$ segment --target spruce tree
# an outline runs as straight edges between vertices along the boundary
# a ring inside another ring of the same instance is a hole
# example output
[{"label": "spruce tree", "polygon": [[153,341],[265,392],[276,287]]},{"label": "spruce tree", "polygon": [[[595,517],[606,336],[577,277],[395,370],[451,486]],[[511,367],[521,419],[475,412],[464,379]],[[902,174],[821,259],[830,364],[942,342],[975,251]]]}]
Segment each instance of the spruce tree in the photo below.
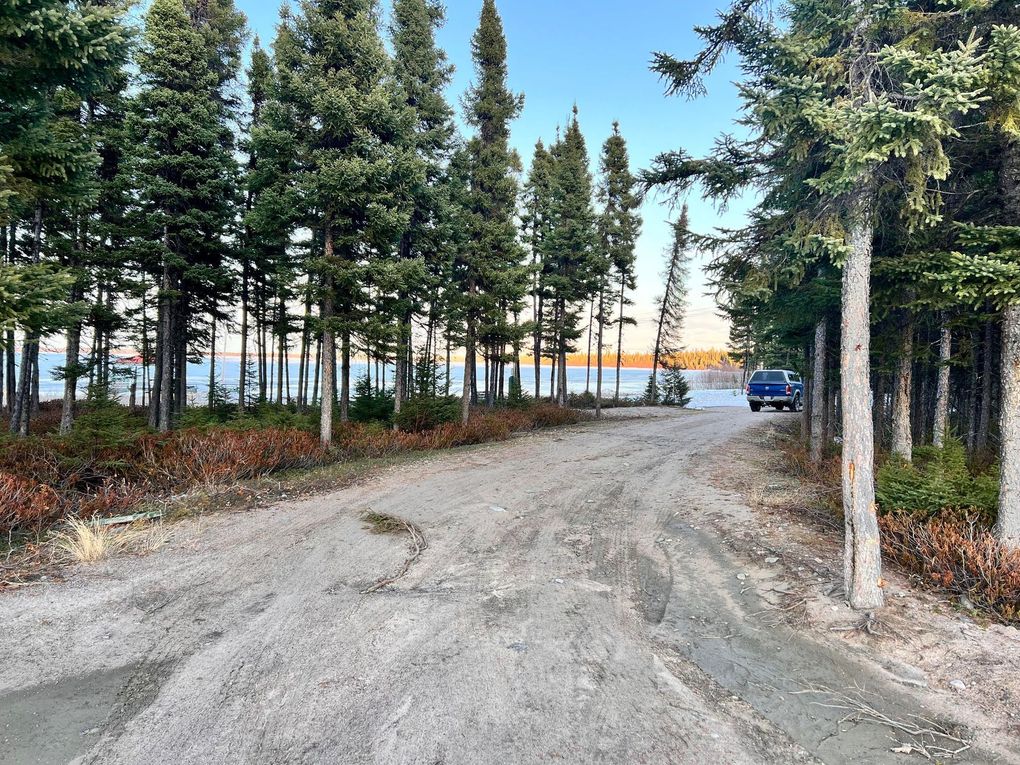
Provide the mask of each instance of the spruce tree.
[{"label": "spruce tree", "polygon": [[462,252],[455,272],[461,286],[465,329],[465,352],[462,418],[466,423],[476,391],[476,361],[479,330],[489,328],[497,341],[507,340],[507,311],[519,310],[527,285],[527,271],[522,268],[515,224],[519,159],[509,144],[510,125],[523,107],[523,97],[510,91],[507,84],[507,45],[501,20],[493,0],[483,0],[479,25],[472,39],[472,52],[477,79],[465,97],[466,119],[476,132],[468,144],[470,191],[469,246]]},{"label": "spruce tree", "polygon": [[228,140],[220,96],[221,74],[210,66],[211,56],[206,36],[196,27],[181,0],[154,0],[145,17],[144,46],[138,57],[141,85],[133,106],[132,122],[134,144],[132,162],[142,210],[140,254],[143,266],[158,286],[158,311],[154,375],[149,418],[150,426],[166,431],[183,412],[186,402],[186,363],[195,314],[210,307],[209,301],[226,287],[224,238],[233,213],[232,199],[236,184],[236,167]]},{"label": "spruce tree", "polygon": [[691,239],[689,227],[688,209],[685,204],[677,221],[672,225],[673,241],[667,253],[666,264],[663,274],[664,286],[663,293],[657,300],[658,314],[651,372],[646,395],[647,403],[654,405],[660,404],[659,379],[659,367],[669,370],[674,362],[673,357],[683,349],[682,336],[687,305],[687,282],[689,274],[689,250]]},{"label": "spruce tree", "polygon": [[[435,295],[440,285],[429,279],[444,258],[449,214],[444,175],[454,139],[453,112],[443,93],[451,78],[453,69],[447,62],[445,53],[436,45],[435,34],[446,16],[442,6],[432,0],[395,0],[391,28],[394,52],[394,84],[399,98],[410,114],[410,127],[401,138],[416,166],[405,190],[411,208],[409,222],[400,239],[394,275],[400,283],[396,288],[394,311],[397,321],[394,409],[397,414],[410,393],[409,376],[411,369],[411,331],[413,317],[431,294]],[[430,318],[430,329],[435,320]]]},{"label": "spruce tree", "polygon": [[800,251],[816,257],[822,251],[843,269],[842,313],[841,406],[843,417],[843,480],[846,529],[845,579],[848,598],[856,609],[882,605],[878,528],[874,495],[874,451],[870,383],[870,285],[877,221],[885,199],[915,228],[938,221],[938,196],[928,181],[945,179],[950,169],[944,145],[958,135],[958,117],[977,108],[987,64],[979,39],[953,39],[943,46],[938,31],[954,15],[941,10],[968,10],[969,0],[954,0],[936,13],[920,2],[889,10],[864,1],[798,0],[783,8],[784,26],[754,15],[754,0],[739,0],[724,15],[719,25],[699,30],[707,45],[694,60],[682,61],[658,54],[655,67],[668,81],[670,91],[695,95],[703,90],[701,75],[712,69],[731,46],[739,48],[749,80],[743,90],[749,112],[759,121],[761,142],[738,143],[724,138],[713,158],[699,163],[680,153],[664,156],[648,180],[684,183],[699,176],[710,193],[723,199],[745,183],[772,178],[809,193],[810,207],[788,208],[801,233]]},{"label": "spruce tree", "polygon": [[614,402],[619,400],[624,325],[636,325],[634,318],[626,316],[626,308],[631,302],[626,293],[636,287],[635,269],[636,259],[635,249],[642,223],[639,212],[640,198],[637,192],[637,178],[631,173],[626,142],[620,132],[619,123],[614,121],[612,135],[605,141],[600,162],[601,178],[598,196],[602,209],[599,221],[600,246],[612,269],[599,288],[598,329],[599,365],[596,404],[597,411],[601,412],[602,351],[604,329],[610,322],[610,297],[619,308],[615,320],[617,327],[616,378]]},{"label": "spruce tree", "polygon": [[553,180],[555,170],[553,157],[540,139],[536,144],[529,170],[528,178],[524,188],[521,221],[523,238],[531,254],[532,348],[535,384],[535,400],[541,399],[541,362],[543,355],[543,337],[546,330],[545,321],[546,313],[545,245],[551,226],[551,211]]},{"label": "spruce tree", "polygon": [[[36,0],[6,5],[0,11],[0,167],[0,226],[4,226],[5,265],[0,265],[0,288],[6,293],[5,318],[23,329],[21,376],[16,395],[8,403],[12,410],[11,429],[27,436],[30,412],[38,406],[38,343],[43,335],[63,325],[74,327],[81,320],[75,305],[81,277],[76,255],[82,251],[81,221],[97,198],[96,170],[100,162],[86,104],[117,81],[130,38],[122,23],[124,9],[118,5],[100,6]],[[16,225],[21,219],[30,231],[27,246],[17,255]],[[8,385],[13,384],[13,348],[8,346]],[[69,290],[62,304],[53,300],[53,288]],[[14,340],[13,323],[4,340],[11,347]],[[77,351],[73,348],[74,362],[67,370],[73,375],[77,366]],[[42,261],[56,259],[64,268],[56,268]]]},{"label": "spruce tree", "polygon": [[319,279],[322,352],[321,440],[326,446],[332,442],[335,387],[336,336],[341,338],[340,419],[348,420],[352,339],[365,314],[367,297],[363,287],[372,275],[369,267],[392,249],[410,217],[399,189],[419,170],[403,139],[410,126],[410,114],[400,101],[390,79],[391,63],[379,34],[378,4],[372,0],[304,0],[295,21],[291,49],[279,59],[281,78],[302,127],[302,164],[301,185],[309,209],[317,212],[309,224],[321,232],[322,251],[312,262]]},{"label": "spruce tree", "polygon": [[559,405],[565,407],[568,401],[566,364],[568,354],[576,350],[575,343],[581,334],[580,313],[586,303],[598,291],[608,264],[597,248],[596,220],[593,205],[593,183],[586,146],[579,125],[576,106],[571,120],[555,154],[556,164],[550,209],[551,229],[544,245],[546,253],[545,281],[551,303],[556,362],[558,370],[556,396]]}]

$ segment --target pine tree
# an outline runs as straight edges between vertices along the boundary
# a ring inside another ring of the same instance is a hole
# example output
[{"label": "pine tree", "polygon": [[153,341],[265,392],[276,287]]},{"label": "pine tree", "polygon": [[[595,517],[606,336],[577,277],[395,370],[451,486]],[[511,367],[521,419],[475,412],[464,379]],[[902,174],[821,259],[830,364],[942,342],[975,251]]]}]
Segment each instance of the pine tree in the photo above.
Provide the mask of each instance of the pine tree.
[{"label": "pine tree", "polygon": [[[596,397],[596,412],[601,414],[602,353],[604,328],[610,323],[610,308],[607,303],[610,295],[619,307],[616,319],[617,329],[616,379],[614,402],[619,401],[624,326],[637,324],[633,318],[626,315],[626,308],[630,301],[626,293],[636,287],[635,268],[636,260],[635,249],[642,223],[639,212],[640,200],[637,190],[637,180],[631,173],[626,142],[620,133],[618,121],[613,123],[613,133],[604,144],[601,160],[602,181],[597,195],[603,208],[599,221],[600,246],[611,267],[611,271],[599,286],[598,302],[598,379]],[[614,289],[618,292],[618,300],[612,293]]]},{"label": "pine tree", "polygon": [[673,225],[673,242],[667,255],[664,273],[664,292],[658,299],[658,316],[652,366],[646,399],[652,406],[661,402],[658,384],[660,366],[668,369],[675,355],[682,350],[682,335],[687,305],[687,282],[689,274],[689,251],[691,236],[689,228],[688,210],[685,204],[679,218]]},{"label": "pine tree", "polygon": [[166,431],[183,412],[186,402],[186,365],[189,341],[193,339],[193,317],[200,312],[208,313],[212,300],[226,288],[224,237],[232,218],[236,168],[231,151],[220,92],[222,74],[211,67],[207,36],[196,26],[180,0],[154,0],[145,17],[144,48],[138,58],[141,86],[133,107],[133,169],[142,204],[143,266],[158,285],[158,311],[154,376],[149,419],[151,427]]},{"label": "pine tree", "polygon": [[[0,225],[4,226],[7,264],[0,266],[0,288],[7,294],[5,322],[18,323],[23,330],[21,378],[12,401],[11,430],[27,436],[31,411],[38,406],[38,344],[43,335],[63,325],[74,328],[81,321],[76,300],[81,277],[76,256],[82,250],[81,218],[97,199],[95,173],[100,162],[86,114],[89,101],[117,81],[120,67],[126,56],[129,36],[121,21],[124,9],[119,6],[91,6],[39,0],[5,6],[0,12],[0,89]],[[20,264],[15,264],[16,226],[7,223],[25,219],[31,234]],[[69,290],[61,304],[53,300],[53,288]],[[8,349],[9,384],[13,384],[13,347]],[[74,362],[65,370],[73,376],[77,368],[77,350],[73,348]],[[43,260],[57,259],[64,267],[55,269]],[[6,345],[13,345],[13,331],[7,331]]]},{"label": "pine tree", "polygon": [[521,218],[522,234],[531,255],[532,340],[536,400],[541,399],[541,360],[543,356],[543,339],[545,330],[546,299],[545,248],[552,223],[551,211],[553,183],[555,167],[553,158],[540,139],[536,144],[523,194],[523,210]]},{"label": "pine tree", "polygon": [[418,169],[404,139],[410,126],[408,109],[399,100],[390,79],[391,63],[379,35],[377,3],[373,0],[303,0],[294,24],[292,49],[279,61],[283,84],[302,124],[303,156],[301,184],[309,209],[317,211],[314,227],[322,232],[322,254],[313,261],[318,275],[322,340],[321,440],[326,446],[332,442],[335,387],[336,336],[341,339],[340,420],[348,420],[352,339],[365,313],[367,297],[363,289],[370,275],[368,265],[391,250],[410,218],[399,190]]},{"label": "pine tree", "polygon": [[556,161],[550,208],[551,228],[545,243],[545,282],[551,304],[554,351],[558,370],[556,396],[559,405],[565,407],[568,401],[566,364],[568,354],[576,350],[575,343],[581,335],[581,309],[597,292],[609,265],[599,251],[593,202],[593,184],[585,141],[580,129],[576,108],[562,140],[554,152]]},{"label": "pine tree", "polygon": [[[950,40],[944,47],[937,32],[953,15],[932,11],[923,3],[909,3],[893,11],[864,1],[798,0],[784,8],[785,27],[754,15],[754,0],[741,0],[724,13],[721,24],[700,30],[707,46],[695,60],[681,61],[659,54],[655,68],[670,82],[670,91],[695,94],[704,89],[700,79],[732,45],[739,48],[749,80],[744,90],[748,109],[761,123],[762,144],[721,141],[714,158],[699,163],[678,152],[664,157],[648,180],[684,183],[700,176],[711,194],[723,199],[745,183],[770,177],[798,181],[796,188],[818,193],[808,207],[785,207],[808,235],[800,240],[801,251],[824,252],[843,268],[841,385],[844,501],[846,528],[845,580],[848,597],[855,608],[872,608],[882,604],[878,531],[874,497],[874,449],[870,385],[870,280],[878,216],[885,199],[896,199],[894,207],[913,228],[938,221],[938,197],[928,180],[945,180],[950,168],[944,144],[958,135],[957,117],[977,108],[987,63],[978,38]],[[969,8],[968,0],[958,0],[941,10]]]},{"label": "pine tree", "polygon": [[518,191],[516,173],[520,168],[520,159],[509,146],[510,124],[523,108],[523,97],[510,91],[507,84],[507,45],[501,20],[493,0],[483,0],[479,25],[472,39],[472,54],[476,70],[476,80],[465,98],[466,118],[477,134],[468,142],[470,201],[470,246],[461,253],[456,274],[462,287],[465,321],[465,363],[461,418],[467,422],[476,391],[478,339],[482,332],[491,334],[490,340],[496,342],[515,339],[507,324],[507,312],[517,310],[527,288],[527,271],[522,268],[514,221]]},{"label": "pine tree", "polygon": [[[410,113],[411,127],[404,137],[406,147],[418,165],[412,177],[415,182],[407,191],[411,208],[409,223],[402,235],[396,253],[395,276],[399,283],[395,296],[394,312],[397,316],[397,329],[394,409],[397,414],[410,393],[411,330],[413,318],[430,295],[435,295],[440,285],[427,277],[440,271],[447,244],[444,240],[449,214],[444,175],[454,139],[453,113],[442,92],[451,80],[453,68],[447,63],[445,53],[436,45],[435,34],[444,21],[444,9],[433,0],[395,0],[391,29],[394,51],[394,82],[399,97]],[[435,315],[434,304],[430,313],[429,338]]]}]

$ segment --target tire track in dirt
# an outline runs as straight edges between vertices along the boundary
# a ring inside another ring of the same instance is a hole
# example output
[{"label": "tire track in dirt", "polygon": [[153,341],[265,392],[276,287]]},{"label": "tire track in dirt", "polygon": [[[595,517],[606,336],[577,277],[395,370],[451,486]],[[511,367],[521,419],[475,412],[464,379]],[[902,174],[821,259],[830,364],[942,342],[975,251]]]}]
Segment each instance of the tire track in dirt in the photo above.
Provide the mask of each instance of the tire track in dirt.
[{"label": "tire track in dirt", "polygon": [[[321,497],[184,524],[167,550],[143,559],[119,559],[80,571],[67,586],[46,586],[0,598],[0,651],[11,658],[0,709],[0,763],[36,755],[32,712],[50,706],[62,748],[84,761],[206,763],[220,762],[469,763],[509,762],[784,763],[830,761],[830,753],[861,738],[830,737],[833,725],[762,686],[789,668],[775,643],[864,675],[847,657],[819,653],[808,637],[754,620],[759,603],[732,577],[747,566],[723,544],[726,518],[738,518],[741,500],[711,487],[703,468],[756,421],[742,411],[697,413],[624,412],[615,419],[442,454],[390,469],[367,483]],[[407,518],[427,533],[430,546],[403,579],[378,592],[363,596],[362,586],[395,569],[407,553],[403,537],[368,533],[359,517],[367,509]],[[97,720],[87,724],[52,699],[86,699],[89,681],[138,700],[137,706],[120,708],[102,692],[96,698]],[[882,762],[888,743],[872,730],[878,742],[857,761]],[[729,640],[713,639],[722,628],[737,629]],[[96,726],[97,734],[80,735],[84,724]],[[142,666],[156,679],[150,690]]]}]

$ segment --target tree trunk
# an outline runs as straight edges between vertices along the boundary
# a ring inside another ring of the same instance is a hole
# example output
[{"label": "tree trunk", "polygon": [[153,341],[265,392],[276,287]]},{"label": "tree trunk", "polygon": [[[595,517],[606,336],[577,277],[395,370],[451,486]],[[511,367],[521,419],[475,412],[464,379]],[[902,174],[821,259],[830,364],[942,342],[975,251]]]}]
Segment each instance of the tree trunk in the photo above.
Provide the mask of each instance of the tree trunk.
[{"label": "tree trunk", "polygon": [[827,330],[827,319],[823,319],[816,324],[814,344],[815,352],[812,385],[810,454],[811,461],[815,464],[820,464],[823,458],[826,445],[824,427],[826,402],[825,398],[826,376]]},{"label": "tree trunk", "polygon": [[[332,279],[328,277],[325,280],[321,314],[323,326],[321,348],[317,369],[321,366],[321,377],[322,385],[320,399],[320,440],[323,446],[327,447],[331,445],[333,434],[333,409],[335,398],[335,369],[336,349],[335,334],[332,322],[334,315],[334,304],[332,290]],[[327,251],[332,249],[332,236],[327,239]]]},{"label": "tree trunk", "polygon": [[[402,408],[402,404],[406,400],[408,393],[407,389],[408,337],[411,331],[411,320],[410,311],[406,311],[398,320],[398,341],[396,350],[394,388],[394,414],[399,414]],[[393,428],[397,428],[396,422]]]},{"label": "tree trunk", "polygon": [[978,452],[988,449],[991,418],[991,409],[992,395],[994,328],[994,322],[988,321],[985,326],[984,338],[982,346],[982,373],[980,407],[980,415],[976,437],[975,447]]},{"label": "tree trunk", "polygon": [[248,346],[249,324],[249,264],[248,259],[244,257],[242,269],[241,302],[240,353],[238,387],[238,416],[243,417],[246,412]]},{"label": "tree trunk", "polygon": [[912,460],[913,445],[911,423],[911,401],[913,386],[913,316],[909,314],[902,329],[901,345],[897,369],[893,408],[892,454],[897,456],[908,462]]},{"label": "tree trunk", "polygon": [[593,297],[590,309],[587,348],[586,375],[586,384],[585,393],[590,394],[591,373],[592,363],[592,348],[595,313],[595,301]]},{"label": "tree trunk", "polygon": [[597,355],[596,387],[595,400],[595,409],[596,419],[602,419],[603,359],[604,335],[605,317],[605,294],[606,288],[604,282],[599,293],[598,302],[597,347],[596,351]]},{"label": "tree trunk", "polygon": [[29,432],[30,416],[30,404],[33,355],[31,351],[32,338],[27,332],[23,340],[21,355],[21,370],[17,388],[15,402],[10,422],[10,431],[22,437],[27,436]]},{"label": "tree trunk", "polygon": [[[68,329],[65,354],[63,400],[59,432],[63,434],[70,433],[74,420],[78,378],[78,370],[81,341],[82,321],[74,321]],[[72,304],[80,299],[78,286],[72,289],[71,300]]]},{"label": "tree trunk", "polygon": [[939,361],[933,431],[933,443],[936,448],[944,448],[949,427],[948,422],[950,394],[950,363],[952,355],[952,332],[943,319],[943,324],[940,335]]},{"label": "tree trunk", "polygon": [[6,334],[6,339],[4,353],[5,358],[4,361],[6,368],[6,404],[8,413],[13,412],[16,395],[16,372],[15,349],[15,334],[14,330],[8,330]]},{"label": "tree trunk", "polygon": [[624,320],[626,281],[626,275],[621,275],[620,292],[620,310],[618,321],[617,353],[616,358],[616,373],[614,399],[614,404],[618,404],[620,396],[620,381],[622,365],[622,344]]},{"label": "tree trunk", "polygon": [[211,319],[210,334],[210,345],[209,360],[210,366],[208,386],[208,406],[211,410],[216,403],[215,399],[216,379],[216,318],[214,314]]},{"label": "tree trunk", "polygon": [[343,424],[349,422],[350,402],[351,354],[351,331],[345,328],[341,335],[341,379],[339,408],[340,420]]},{"label": "tree trunk", "polygon": [[473,305],[469,307],[465,330],[465,355],[462,400],[462,423],[467,424],[469,420],[472,401],[475,373],[475,333],[474,318],[472,313],[475,293],[475,287],[473,279],[468,279],[468,297]]},{"label": "tree trunk", "polygon": [[1001,472],[998,517],[994,532],[999,540],[1013,548],[1020,548],[1020,305],[1012,305],[1005,308],[1003,315],[1002,338],[1000,423]]},{"label": "tree trunk", "polygon": [[544,305],[544,300],[542,294],[537,298],[536,321],[534,336],[534,357],[533,361],[535,377],[535,396],[536,402],[541,399],[541,364],[542,342],[542,325]]},{"label": "tree trunk", "polygon": [[848,230],[849,251],[843,271],[842,296],[841,393],[843,449],[842,460],[842,477],[845,524],[844,578],[845,592],[851,606],[857,610],[882,607],[884,600],[881,584],[881,556],[874,487],[874,441],[871,414],[870,367],[870,275],[873,243],[872,192],[870,184],[862,184],[852,202]]}]

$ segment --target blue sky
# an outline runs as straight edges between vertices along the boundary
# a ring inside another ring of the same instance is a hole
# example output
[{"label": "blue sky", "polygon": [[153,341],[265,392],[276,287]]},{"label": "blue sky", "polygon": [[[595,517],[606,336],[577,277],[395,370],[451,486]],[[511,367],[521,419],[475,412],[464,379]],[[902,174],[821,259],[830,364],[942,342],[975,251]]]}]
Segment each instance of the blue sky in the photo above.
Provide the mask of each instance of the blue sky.
[{"label": "blue sky", "polygon": [[[692,27],[713,21],[718,3],[673,0],[497,0],[508,38],[510,85],[526,95],[523,114],[512,126],[512,140],[527,165],[536,140],[541,136],[548,144],[576,101],[594,167],[602,144],[617,119],[628,142],[634,169],[646,167],[659,152],[682,147],[695,154],[706,152],[719,132],[733,130],[739,104],[732,81],[738,76],[733,62],[727,62],[709,81],[709,95],[694,102],[664,96],[662,85],[648,67],[652,51],[661,50],[684,56],[694,55],[699,44]],[[654,300],[661,290],[662,257],[669,240],[667,221],[673,213],[663,200],[651,199],[644,207],[645,228],[638,246],[638,282],[634,310],[640,325],[628,329],[624,344],[627,351],[648,351],[654,336]],[[474,76],[469,43],[478,21],[481,0],[448,0],[446,24],[438,37],[457,70],[448,96],[455,106]],[[704,259],[696,256],[691,273],[691,302],[685,344],[690,348],[726,344],[727,325],[717,317],[713,299],[707,295],[701,268]],[[737,202],[723,215],[696,196],[690,199],[692,227],[698,232],[740,223],[746,206]],[[271,44],[278,16],[277,7],[257,0],[236,0],[265,45]]]}]

